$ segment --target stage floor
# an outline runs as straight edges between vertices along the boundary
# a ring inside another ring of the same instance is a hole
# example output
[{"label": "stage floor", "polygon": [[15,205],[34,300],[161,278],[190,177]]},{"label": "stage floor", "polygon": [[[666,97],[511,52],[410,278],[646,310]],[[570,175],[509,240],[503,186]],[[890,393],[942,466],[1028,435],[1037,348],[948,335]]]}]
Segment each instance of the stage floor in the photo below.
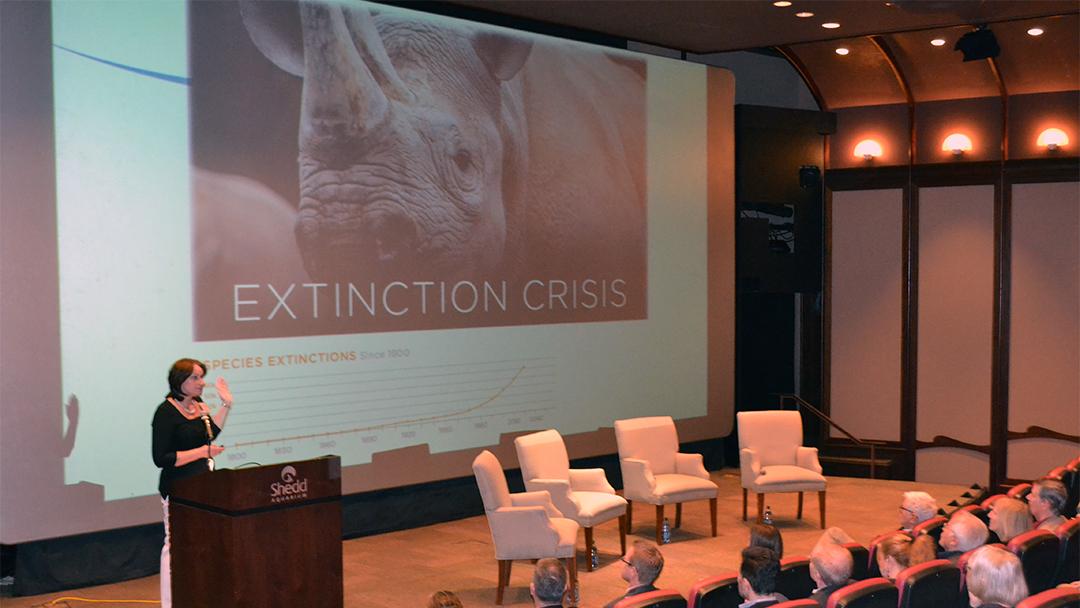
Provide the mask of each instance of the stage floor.
[{"label": "stage floor", "polygon": [[[481,516],[414,529],[345,541],[343,545],[345,606],[359,608],[422,608],[431,592],[442,589],[455,590],[467,608],[494,607],[497,569],[486,518]],[[737,569],[740,550],[747,544],[749,523],[741,521],[741,491],[738,469],[725,469],[711,474],[720,487],[717,538],[709,536],[708,502],[704,501],[684,505],[682,528],[672,531],[672,543],[662,547],[666,564],[658,585],[685,593],[699,578]],[[871,538],[898,526],[898,507],[903,490],[926,490],[943,506],[967,490],[962,486],[830,477],[827,500],[827,524],[841,527],[864,545]],[[620,578],[618,527],[614,521],[594,529],[601,565],[595,572],[585,572],[583,533],[579,533],[579,574],[582,608],[598,607],[622,593],[625,585]],[[28,597],[0,599],[3,608],[31,608],[62,597],[94,599],[96,607],[133,605],[110,600],[159,600],[158,576],[154,576],[113,584]],[[781,494],[766,498],[784,538],[786,556],[808,553],[821,534],[816,493],[805,495],[803,520],[796,520],[796,494]],[[503,605],[509,607],[532,606],[528,590],[532,567],[528,561],[515,562]],[[655,507],[640,504],[634,511],[634,528],[627,539],[654,539]],[[74,600],[55,606],[90,606]],[[749,511],[753,519],[756,502],[751,492]],[[674,521],[674,508],[668,507],[670,522]]]}]

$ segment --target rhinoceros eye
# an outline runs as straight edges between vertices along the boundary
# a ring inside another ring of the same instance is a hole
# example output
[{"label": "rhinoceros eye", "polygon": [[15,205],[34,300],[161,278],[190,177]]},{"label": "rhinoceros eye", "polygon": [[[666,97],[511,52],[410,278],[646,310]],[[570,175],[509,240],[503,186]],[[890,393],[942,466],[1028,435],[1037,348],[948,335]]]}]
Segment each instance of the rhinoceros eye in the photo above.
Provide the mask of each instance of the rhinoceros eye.
[{"label": "rhinoceros eye", "polygon": [[453,160],[459,171],[466,172],[472,167],[472,156],[468,150],[464,149],[459,149],[453,156]]}]

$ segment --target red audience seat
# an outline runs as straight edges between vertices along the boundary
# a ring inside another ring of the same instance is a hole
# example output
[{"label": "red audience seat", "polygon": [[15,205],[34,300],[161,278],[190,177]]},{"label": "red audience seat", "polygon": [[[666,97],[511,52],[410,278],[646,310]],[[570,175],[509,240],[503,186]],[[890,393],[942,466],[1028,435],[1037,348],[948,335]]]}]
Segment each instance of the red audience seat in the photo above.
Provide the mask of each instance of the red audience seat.
[{"label": "red audience seat", "polygon": [[1060,552],[1058,573],[1055,582],[1062,583],[1080,580],[1080,519],[1075,518],[1067,521],[1056,529],[1055,533],[1059,540]]},{"label": "red audience seat", "polygon": [[856,581],[860,581],[870,577],[869,572],[869,560],[870,554],[868,549],[857,542],[852,542],[841,545],[850,552],[853,559],[853,568],[851,578]]},{"label": "red audience seat", "polygon": [[896,586],[899,592],[898,608],[955,608],[961,604],[960,587],[960,571],[947,560],[942,559],[923,563],[907,568],[899,573],[896,580]]},{"label": "red audience seat", "polygon": [[658,590],[625,598],[616,603],[614,608],[687,608],[687,601],[682,595],[675,591],[669,590]]},{"label": "red audience seat", "polygon": [[964,553],[959,557],[956,565],[960,574],[959,592],[962,599],[967,598],[966,579],[967,567],[967,563],[975,552],[982,547],[977,548]]},{"label": "red audience seat", "polygon": [[816,585],[811,577],[809,568],[810,560],[808,556],[793,556],[780,560],[780,570],[776,583],[776,591],[789,599],[800,599],[809,597],[813,591]]},{"label": "red audience seat", "polygon": [[983,500],[980,506],[984,509],[988,511],[995,500],[1007,496],[1004,494],[995,494],[990,496]]},{"label": "red audience seat", "polygon": [[807,599],[800,599],[796,600],[791,600],[773,605],[772,608],[820,608],[820,605],[815,600]]},{"label": "red audience seat", "polygon": [[1023,500],[1030,492],[1032,487],[1032,483],[1021,483],[1009,489],[1006,496]]},{"label": "red audience seat", "polygon": [[1058,480],[1062,480],[1067,470],[1067,466],[1064,465],[1056,467],[1048,472],[1045,477]]},{"label": "red audience seat", "polygon": [[1008,544],[1008,549],[1018,556],[1021,562],[1030,593],[1038,593],[1051,587],[1055,581],[1060,553],[1058,536],[1046,530],[1032,530],[1013,538]]},{"label": "red audience seat", "polygon": [[1080,608],[1080,591],[1075,588],[1055,588],[1031,596],[1023,600],[1016,605],[1016,608]]},{"label": "red audience seat", "polygon": [[937,516],[924,521],[913,527],[912,532],[912,536],[914,537],[924,533],[934,537],[935,543],[939,541],[944,525],[948,522],[947,518],[941,516]]},{"label": "red audience seat", "polygon": [[898,603],[898,591],[896,586],[886,578],[877,577],[851,584],[836,591],[829,598],[826,608],[896,608]]},{"label": "red audience seat", "polygon": [[1072,517],[1076,515],[1077,504],[1080,499],[1080,458],[1066,466],[1062,481],[1066,486],[1068,494],[1065,510],[1063,513],[1066,517]]},{"label": "red audience seat", "polygon": [[989,513],[988,509],[982,507],[982,506],[974,504],[970,504],[959,508],[957,511],[966,511],[979,518],[985,525],[989,525]]},{"label": "red audience seat", "polygon": [[737,573],[731,572],[700,580],[692,586],[688,594],[688,608],[735,608],[744,601],[739,594],[737,584]]}]

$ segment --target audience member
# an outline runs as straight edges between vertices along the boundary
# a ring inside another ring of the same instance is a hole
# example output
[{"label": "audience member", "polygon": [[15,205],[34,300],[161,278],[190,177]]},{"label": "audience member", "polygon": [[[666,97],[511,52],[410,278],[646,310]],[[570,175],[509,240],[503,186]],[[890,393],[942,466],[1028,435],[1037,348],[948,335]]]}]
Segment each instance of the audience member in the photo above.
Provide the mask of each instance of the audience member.
[{"label": "audience member", "polygon": [[762,608],[774,605],[787,599],[781,594],[775,592],[776,580],[779,573],[779,560],[772,550],[762,547],[746,547],[742,552],[742,561],[740,565],[737,582],[739,592],[745,601],[738,608]]},{"label": "audience member", "polygon": [[832,545],[841,546],[845,544],[855,542],[854,538],[847,534],[843,529],[834,526],[829,528],[824,531],[811,551],[811,554],[820,547],[827,544]]},{"label": "audience member", "polygon": [[604,608],[611,608],[623,598],[657,590],[654,583],[661,573],[664,565],[664,559],[658,547],[653,543],[641,540],[635,540],[627,555],[620,559],[624,564],[621,575],[622,579],[627,582],[627,590],[623,595],[606,604]]},{"label": "audience member", "polygon": [[849,551],[836,542],[819,543],[810,556],[810,574],[815,583],[816,587],[809,599],[816,601],[824,608],[827,604],[829,596],[836,591],[849,583],[854,566],[853,559]]},{"label": "audience member", "polygon": [[750,530],[750,541],[748,546],[752,546],[763,547],[772,550],[776,555],[777,559],[783,559],[783,540],[780,531],[775,526],[767,524],[754,524]]},{"label": "audience member", "polygon": [[989,515],[989,529],[996,533],[1002,543],[1007,543],[1013,538],[1033,529],[1033,523],[1028,508],[1022,501],[1008,497],[1000,497],[992,503]]},{"label": "audience member", "polygon": [[892,534],[877,543],[876,559],[882,576],[893,581],[899,573],[908,567],[936,559],[935,541],[930,535],[920,535],[913,541],[910,536],[900,532]]},{"label": "audience member", "polygon": [[900,525],[901,531],[908,532],[915,526],[935,516],[938,509],[935,499],[925,492],[917,491],[903,492],[902,502],[899,508],[900,516]]},{"label": "audience member", "polygon": [[530,587],[530,591],[535,608],[561,608],[564,596],[567,589],[567,570],[560,560],[553,558],[546,558],[538,561],[535,567]]},{"label": "audience member", "polygon": [[1028,596],[1028,590],[1019,559],[1012,553],[997,546],[986,546],[976,551],[967,563],[966,582],[971,608],[1011,608]]},{"label": "audience member", "polygon": [[461,600],[451,591],[436,591],[430,596],[427,604],[427,608],[464,608]]},{"label": "audience member", "polygon": [[948,559],[955,565],[962,554],[985,544],[989,535],[988,528],[979,518],[967,511],[955,511],[943,528],[940,540],[940,544],[943,550],[936,557],[943,559]]},{"label": "audience member", "polygon": [[1053,532],[1067,520],[1062,514],[1065,509],[1068,498],[1067,490],[1061,481],[1049,478],[1041,478],[1033,483],[1031,491],[1027,496],[1030,512],[1036,523],[1036,529],[1045,529]]}]

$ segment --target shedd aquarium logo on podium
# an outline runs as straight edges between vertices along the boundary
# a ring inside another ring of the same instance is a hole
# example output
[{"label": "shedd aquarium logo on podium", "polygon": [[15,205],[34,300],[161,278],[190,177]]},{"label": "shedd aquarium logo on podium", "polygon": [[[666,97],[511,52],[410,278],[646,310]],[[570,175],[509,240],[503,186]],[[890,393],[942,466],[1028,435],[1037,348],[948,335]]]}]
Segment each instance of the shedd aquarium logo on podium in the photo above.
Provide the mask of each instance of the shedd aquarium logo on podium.
[{"label": "shedd aquarium logo on podium", "polygon": [[306,498],[308,495],[308,480],[306,477],[302,479],[297,479],[297,471],[292,465],[286,465],[280,472],[281,482],[274,482],[270,484],[270,494],[272,503],[281,503]]}]

